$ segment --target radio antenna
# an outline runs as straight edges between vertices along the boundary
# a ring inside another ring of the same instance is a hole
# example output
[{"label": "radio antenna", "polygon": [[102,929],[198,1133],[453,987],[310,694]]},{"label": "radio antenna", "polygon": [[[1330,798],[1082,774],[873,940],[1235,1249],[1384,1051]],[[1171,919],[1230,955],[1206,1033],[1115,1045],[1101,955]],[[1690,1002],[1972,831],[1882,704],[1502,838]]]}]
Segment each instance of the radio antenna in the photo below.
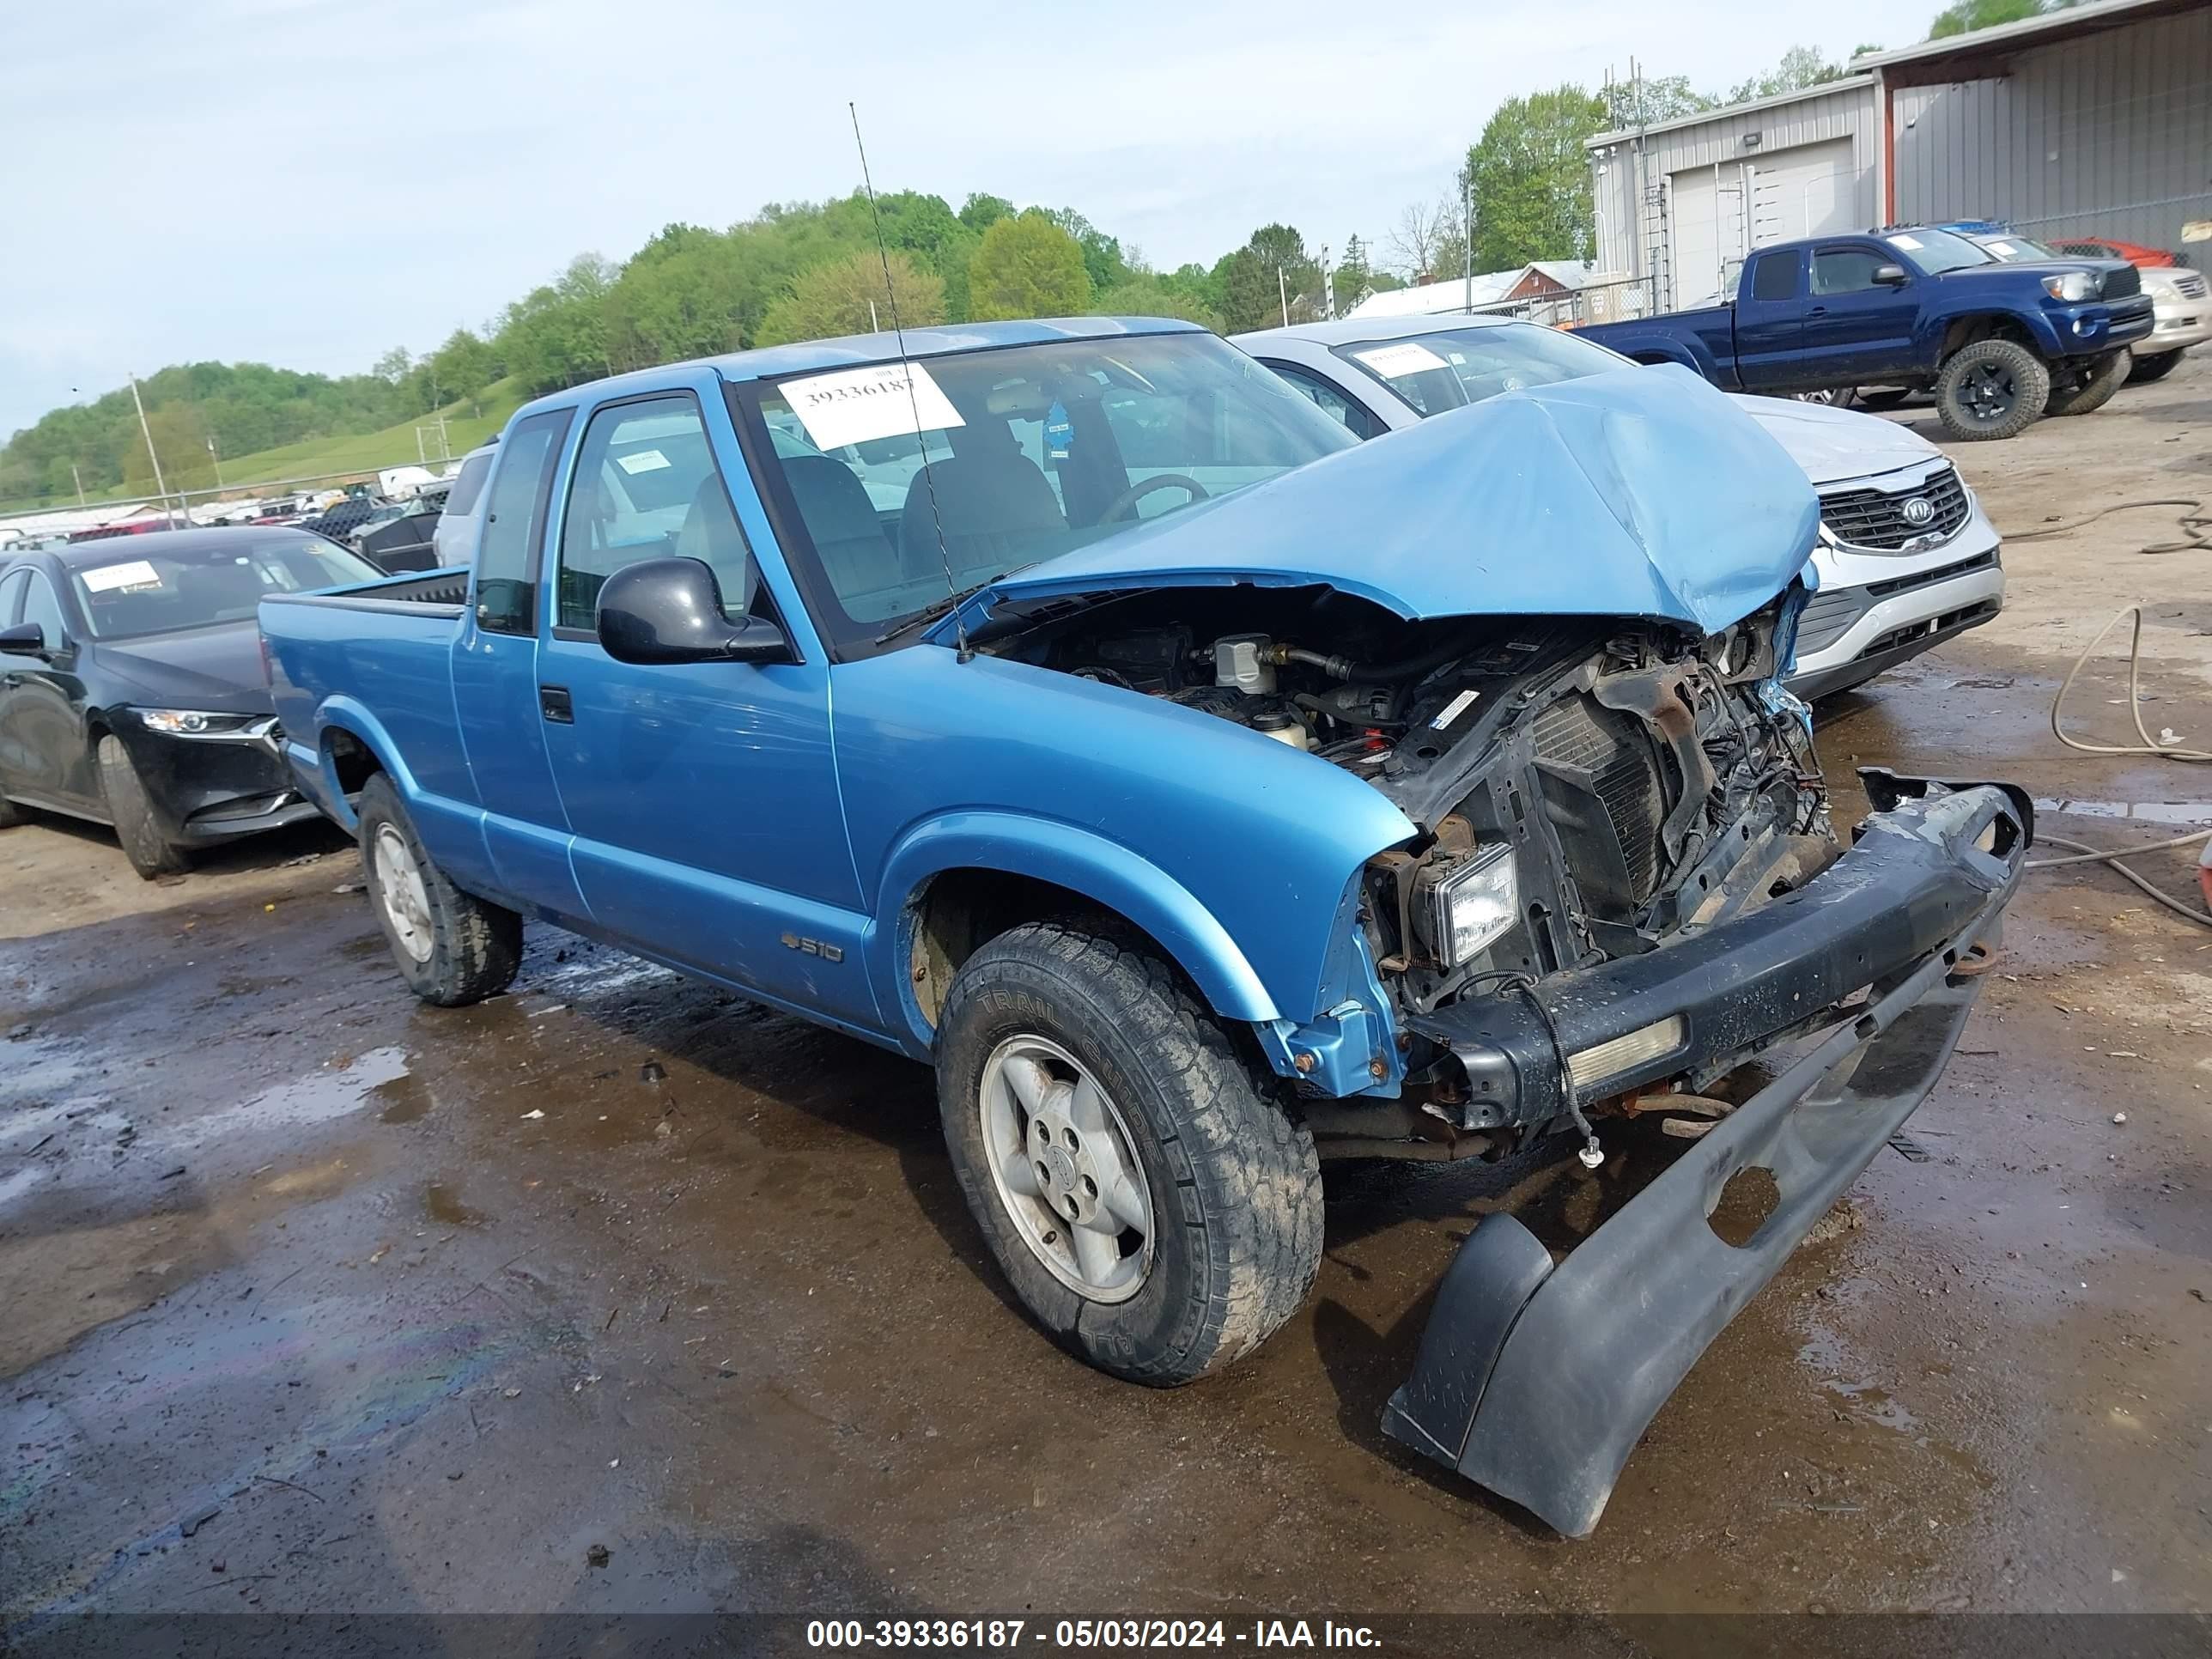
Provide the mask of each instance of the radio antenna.
[{"label": "radio antenna", "polygon": [[[908,357],[888,259],[888,251],[854,102],[848,103],[881,264],[893,330],[904,375],[936,542],[949,596],[957,596],[933,475],[929,461],[915,380],[915,365]],[[952,611],[957,642],[957,661],[965,664],[973,655],[959,605]]]}]

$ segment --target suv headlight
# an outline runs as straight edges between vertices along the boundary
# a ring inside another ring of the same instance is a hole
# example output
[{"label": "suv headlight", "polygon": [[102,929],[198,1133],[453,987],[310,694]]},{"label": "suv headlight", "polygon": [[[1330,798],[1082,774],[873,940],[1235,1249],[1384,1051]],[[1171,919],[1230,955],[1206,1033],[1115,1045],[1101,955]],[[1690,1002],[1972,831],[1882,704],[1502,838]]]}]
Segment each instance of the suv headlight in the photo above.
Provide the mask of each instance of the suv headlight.
[{"label": "suv headlight", "polygon": [[1500,845],[1480,851],[1464,865],[1443,875],[1431,890],[1430,932],[1437,956],[1446,968],[1456,967],[1470,961],[1516,923],[1519,910],[1516,866],[1511,848]]},{"label": "suv headlight", "polygon": [[2047,276],[2042,279],[2042,284],[2050,297],[2068,302],[2077,303],[2096,298],[2101,291],[2101,278],[2095,274],[2085,271],[2075,271],[2061,275]]},{"label": "suv headlight", "polygon": [[138,718],[148,729],[170,736],[190,738],[222,738],[246,735],[247,727],[262,717],[251,714],[207,712],[185,709],[150,708],[137,710]]}]

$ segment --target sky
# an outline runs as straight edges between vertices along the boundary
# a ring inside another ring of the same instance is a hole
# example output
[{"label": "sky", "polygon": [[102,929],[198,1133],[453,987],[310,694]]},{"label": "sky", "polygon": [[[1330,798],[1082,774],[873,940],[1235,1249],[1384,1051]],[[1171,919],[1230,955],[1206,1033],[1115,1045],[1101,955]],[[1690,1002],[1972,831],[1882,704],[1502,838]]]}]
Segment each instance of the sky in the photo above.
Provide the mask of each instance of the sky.
[{"label": "sky", "polygon": [[19,0],[0,5],[0,434],[167,363],[221,358],[337,374],[362,371],[395,344],[420,353],[461,325],[477,326],[585,250],[620,260],[670,221],[726,227],[767,202],[842,196],[860,182],[846,101],[857,101],[877,186],[1074,208],[1160,268],[1213,260],[1263,223],[1285,221],[1334,251],[1354,233],[1380,248],[1406,204],[1438,198],[1487,116],[1504,98],[1571,81],[1594,87],[1631,60],[1715,91],[1771,66],[1790,46],[1902,45],[1922,37],[1941,0],[1871,0],[1815,12],[1753,0],[1524,0],[1516,5],[1235,0],[1233,3],[977,4],[955,0],[757,4],[714,0]]}]

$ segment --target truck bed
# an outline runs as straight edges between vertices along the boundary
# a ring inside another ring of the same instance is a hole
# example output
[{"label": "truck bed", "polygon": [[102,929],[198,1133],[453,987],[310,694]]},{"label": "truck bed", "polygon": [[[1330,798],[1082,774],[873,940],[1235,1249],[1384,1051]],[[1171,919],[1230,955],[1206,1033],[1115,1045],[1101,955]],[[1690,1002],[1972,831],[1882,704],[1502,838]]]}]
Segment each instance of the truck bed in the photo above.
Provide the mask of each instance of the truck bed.
[{"label": "truck bed", "polygon": [[404,609],[409,611],[459,615],[466,600],[470,573],[465,567],[403,575],[359,586],[306,594],[267,596],[264,602],[335,606],[356,610]]}]

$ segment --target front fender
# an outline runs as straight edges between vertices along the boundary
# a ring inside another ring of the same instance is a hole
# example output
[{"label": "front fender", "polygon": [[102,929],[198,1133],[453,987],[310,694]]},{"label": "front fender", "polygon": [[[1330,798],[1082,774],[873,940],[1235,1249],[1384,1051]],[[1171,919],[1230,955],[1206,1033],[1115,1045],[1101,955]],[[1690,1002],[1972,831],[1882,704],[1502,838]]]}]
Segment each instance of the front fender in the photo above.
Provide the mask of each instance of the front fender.
[{"label": "front fender", "polygon": [[484,836],[484,812],[472,802],[456,800],[426,789],[384,722],[367,706],[351,696],[333,695],[318,708],[313,747],[288,736],[284,746],[292,772],[315,803],[349,836],[358,830],[358,819],[338,781],[330,738],[333,732],[343,732],[362,744],[392,781],[405,805],[422,844],[444,872],[466,890],[497,898],[501,891]]},{"label": "front fender", "polygon": [[1034,878],[1084,895],[1146,931],[1192,979],[1214,1010],[1227,1018],[1260,1023],[1282,1017],[1261,976],[1219,921],[1188,889],[1127,848],[1078,826],[1000,811],[957,811],[917,825],[897,843],[886,866],[882,888],[884,923],[871,933],[869,969],[883,1009],[900,1008],[907,1033],[927,1049],[933,1030],[916,1001],[908,967],[915,920],[915,903],[932,878],[954,869],[983,869]]}]

